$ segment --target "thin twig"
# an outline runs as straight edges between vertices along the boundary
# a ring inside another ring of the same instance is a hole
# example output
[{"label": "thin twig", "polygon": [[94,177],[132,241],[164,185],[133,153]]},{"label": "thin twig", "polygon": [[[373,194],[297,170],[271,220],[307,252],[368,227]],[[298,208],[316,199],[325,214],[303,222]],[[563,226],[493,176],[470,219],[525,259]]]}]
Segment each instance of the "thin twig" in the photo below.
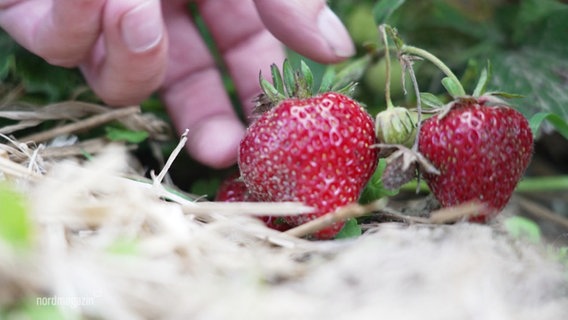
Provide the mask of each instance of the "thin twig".
[{"label": "thin twig", "polygon": [[365,205],[362,205],[355,203],[344,206],[335,211],[322,216],[285,232],[287,234],[292,236],[301,237],[311,234],[331,225],[336,222],[358,217],[371,212],[380,210],[386,207],[387,203],[387,198],[383,198]]},{"label": "thin twig", "polygon": [[524,208],[529,213],[537,217],[554,222],[555,223],[562,226],[563,228],[568,229],[568,219],[535,202],[530,200],[523,197],[519,197],[519,202],[520,206]]},{"label": "thin twig", "polygon": [[50,130],[34,134],[18,139],[27,143],[32,142],[36,143],[46,141],[62,135],[68,134],[85,130],[99,126],[106,123],[141,112],[139,106],[132,106],[134,107],[123,108],[114,110],[104,113],[95,115],[91,117],[74,123],[54,128]]},{"label": "thin twig", "polygon": [[184,208],[184,212],[189,214],[220,213],[235,215],[236,214],[264,216],[268,213],[272,216],[288,216],[309,213],[314,209],[299,202],[207,202],[203,202],[193,202],[191,207]]},{"label": "thin twig", "polygon": [[160,185],[165,177],[174,161],[177,157],[185,145],[187,141],[188,129],[185,129],[184,133],[182,134],[179,142],[175,149],[171,153],[159,174],[155,178],[152,170],[151,174],[154,181],[154,185]]},{"label": "thin twig", "polygon": [[454,206],[437,210],[432,212],[428,222],[435,224],[442,224],[456,222],[475,215],[477,214],[485,209],[485,205],[481,203],[474,201],[469,202]]},{"label": "thin twig", "polygon": [[104,147],[108,145],[108,141],[103,138],[95,138],[93,139],[85,140],[72,145],[66,146],[62,146],[54,147],[52,146],[46,147],[39,153],[44,159],[49,158],[64,158],[87,154],[92,154],[100,152]]},{"label": "thin twig", "polygon": [[397,221],[408,224],[429,224],[430,222],[428,218],[421,217],[409,215],[406,215],[398,211],[391,208],[386,207],[372,217],[372,221]]}]

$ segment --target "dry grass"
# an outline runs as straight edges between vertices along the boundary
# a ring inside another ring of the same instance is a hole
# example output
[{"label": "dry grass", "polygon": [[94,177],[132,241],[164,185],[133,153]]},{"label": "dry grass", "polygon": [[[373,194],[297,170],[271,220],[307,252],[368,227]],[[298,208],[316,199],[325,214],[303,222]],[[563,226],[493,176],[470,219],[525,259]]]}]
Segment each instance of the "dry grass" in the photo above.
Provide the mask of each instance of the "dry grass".
[{"label": "dry grass", "polygon": [[[402,223],[381,223],[357,239],[315,242],[296,237],[310,231],[277,232],[266,228],[252,215],[265,213],[284,214],[303,212],[310,209],[296,203],[220,203],[200,202],[171,191],[162,183],[164,175],[159,173],[151,183],[131,178],[136,175],[125,147],[104,143],[94,160],[82,163],[71,157],[45,156],[45,148],[15,143],[4,145],[0,166],[4,179],[24,194],[29,204],[35,235],[32,247],[20,252],[0,241],[0,304],[17,310],[18,302],[26,300],[44,309],[43,302],[56,305],[66,318],[110,319],[487,319],[568,319],[568,274],[544,246],[510,238],[500,227],[499,221],[490,226],[461,223],[453,225],[434,224],[470,214],[475,204],[440,212],[431,219],[409,218]],[[358,215],[384,208],[387,203],[379,202],[366,207],[355,205],[342,209],[338,215]]]}]

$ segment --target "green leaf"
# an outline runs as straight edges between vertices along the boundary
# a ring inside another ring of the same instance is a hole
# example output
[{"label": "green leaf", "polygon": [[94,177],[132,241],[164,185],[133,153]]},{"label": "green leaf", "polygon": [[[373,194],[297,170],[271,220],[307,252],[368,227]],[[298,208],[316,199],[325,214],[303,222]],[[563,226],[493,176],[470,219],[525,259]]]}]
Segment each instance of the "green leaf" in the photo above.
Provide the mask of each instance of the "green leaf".
[{"label": "green leaf", "polygon": [[537,24],[547,20],[552,16],[556,14],[560,11],[565,11],[568,7],[568,5],[562,3],[556,0],[525,0],[521,2],[520,7],[515,24],[513,38],[516,42],[524,41],[524,39],[527,35],[535,31],[533,27]]},{"label": "green leaf", "polygon": [[427,92],[421,92],[420,95],[421,102],[426,105],[432,108],[440,108],[444,106],[444,102],[435,95]]},{"label": "green leaf", "polygon": [[[54,320],[75,319],[72,317],[66,316],[57,305],[55,302],[51,302],[49,297],[38,297],[34,299],[27,299],[22,302],[17,309],[12,310],[8,312],[7,319],[18,319],[41,320],[47,319]],[[43,304],[42,305],[43,299],[47,299],[49,303]]]},{"label": "green leaf", "polygon": [[568,123],[562,118],[556,114],[552,113],[543,112],[539,112],[531,117],[529,120],[529,124],[535,138],[535,140],[538,136],[539,130],[543,122],[543,121],[547,121],[563,136],[568,140]]},{"label": "green leaf", "polygon": [[491,66],[489,61],[486,67],[482,69],[481,74],[476,86],[473,92],[473,97],[478,97],[482,95],[485,91],[487,86],[487,84],[490,78],[491,72]]},{"label": "green leaf", "polygon": [[205,179],[200,179],[194,182],[191,186],[190,193],[200,196],[207,196],[211,199],[213,195],[215,195],[221,183],[220,178],[203,178]]},{"label": "green leaf", "polygon": [[14,67],[15,63],[15,59],[14,55],[10,55],[3,59],[0,58],[0,80],[6,79],[10,72]]},{"label": "green leaf", "polygon": [[30,245],[32,234],[32,225],[28,215],[28,210],[26,200],[23,195],[17,192],[5,183],[0,183],[0,238],[6,241],[10,244],[16,247],[24,247]]},{"label": "green leaf", "polygon": [[309,92],[311,94],[313,89],[314,77],[312,72],[308,65],[302,60],[301,59],[300,65],[300,69],[302,77],[304,80],[306,87],[306,88]]},{"label": "green leaf", "polygon": [[561,247],[549,246],[548,249],[549,254],[557,261],[564,265],[567,269],[568,267],[568,247],[566,246]]},{"label": "green leaf", "polygon": [[25,88],[27,93],[35,93],[38,97],[47,102],[51,102],[63,100],[69,98],[77,87],[85,85],[84,81],[78,70],[58,67],[49,64],[42,59],[21,48],[17,47],[14,51],[15,54],[14,69],[15,78],[21,81]]},{"label": "green leaf", "polygon": [[389,197],[398,194],[398,190],[391,191],[385,188],[382,182],[382,174],[386,166],[386,159],[380,159],[377,168],[374,173],[370,180],[363,191],[358,203],[366,204],[381,198],[385,197]]},{"label": "green leaf", "polygon": [[134,239],[123,238],[119,238],[116,240],[107,247],[107,251],[110,253],[120,255],[137,255],[139,247],[139,242]]},{"label": "green leaf", "polygon": [[[281,93],[284,93],[284,91],[278,91],[278,90],[275,86],[265,79],[260,74],[260,85],[264,94],[266,94],[270,101],[274,102],[275,101],[280,101],[285,99],[285,96]],[[282,82],[280,81],[278,85],[282,86]]]},{"label": "green leaf", "polygon": [[372,60],[370,55],[366,55],[351,62],[339,71],[336,76],[334,83],[331,89],[332,91],[336,91],[359,81],[362,77],[371,64]]},{"label": "green leaf", "polygon": [[[488,58],[492,61],[493,71],[491,82],[491,87],[501,91],[520,93],[526,97],[520,101],[516,102],[516,108],[527,117],[539,112],[553,113],[568,122],[568,92],[567,88],[568,80],[568,46],[564,45],[568,42],[568,8],[548,13],[547,17],[542,23],[530,26],[531,32],[523,37],[523,46],[505,51],[498,51]],[[547,4],[550,1],[542,1]]]},{"label": "green leaf", "polygon": [[525,239],[531,242],[535,243],[539,243],[541,240],[541,231],[538,225],[533,221],[529,219],[522,217],[518,216],[514,216],[506,219],[504,224],[506,229],[509,234],[516,238]]},{"label": "green leaf", "polygon": [[275,88],[276,92],[280,94],[284,94],[284,86],[282,76],[278,67],[275,63],[271,65],[272,83],[273,87]]},{"label": "green leaf", "polygon": [[334,81],[335,77],[335,71],[334,67],[330,66],[328,66],[325,70],[324,74],[323,75],[320,87],[318,90],[318,93],[322,93],[330,91]]},{"label": "green leaf", "polygon": [[486,92],[486,94],[503,98],[508,99],[518,99],[523,98],[526,96],[519,94],[514,93],[499,91],[489,91],[491,92]]},{"label": "green leaf", "polygon": [[388,19],[396,9],[397,9],[406,1],[402,0],[379,0],[373,8],[373,16],[376,24],[379,25],[386,23]]},{"label": "green leaf", "polygon": [[105,127],[105,129],[107,138],[112,141],[122,141],[137,144],[147,139],[149,135],[147,131],[139,131],[120,128],[109,126]]},{"label": "green leaf", "polygon": [[360,236],[362,234],[362,230],[358,223],[356,219],[352,218],[347,220],[345,224],[341,230],[335,237],[335,239],[341,239],[352,238]]},{"label": "green leaf", "polygon": [[455,98],[461,96],[462,89],[461,84],[455,82],[455,81],[448,77],[444,77],[441,82],[444,87],[451,96]]},{"label": "green leaf", "polygon": [[283,73],[284,85],[286,89],[287,95],[288,97],[296,96],[296,79],[293,68],[289,60],[287,58],[283,63],[282,71]]}]

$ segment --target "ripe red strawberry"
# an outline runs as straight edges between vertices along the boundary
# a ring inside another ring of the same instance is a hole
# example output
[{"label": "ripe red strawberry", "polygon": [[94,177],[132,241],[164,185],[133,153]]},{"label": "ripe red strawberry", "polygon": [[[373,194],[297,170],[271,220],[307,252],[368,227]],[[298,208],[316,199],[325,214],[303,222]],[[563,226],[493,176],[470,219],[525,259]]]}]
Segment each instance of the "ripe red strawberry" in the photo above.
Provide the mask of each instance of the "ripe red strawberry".
[{"label": "ripe red strawberry", "polygon": [[[230,176],[222,182],[216,194],[215,201],[226,202],[256,202],[258,201],[248,190],[244,183],[237,174]],[[291,228],[283,219],[269,216],[260,216],[259,218],[270,228],[281,231],[285,231]]]},{"label": "ripe red strawberry", "polygon": [[506,205],[529,163],[533,149],[533,137],[528,122],[521,113],[505,105],[490,105],[484,97],[477,99],[472,98],[458,100],[450,111],[442,117],[434,116],[423,122],[419,138],[419,150],[442,174],[423,174],[432,192],[444,208],[472,200],[479,200],[488,206],[488,211],[473,217],[469,221],[484,222],[498,214]]},{"label": "ripe red strawberry", "polygon": [[[286,217],[286,221],[293,226],[299,225],[335,210],[339,207],[357,201],[363,189],[375,170],[378,159],[378,149],[370,147],[376,143],[373,119],[359,104],[343,94],[331,92],[327,92],[313,97],[287,98],[280,101],[271,109],[262,114],[248,129],[240,144],[238,161],[243,180],[253,195],[264,201],[299,201],[315,208],[315,212],[298,216]],[[317,239],[328,239],[334,237],[343,226],[343,222],[339,222],[313,235]],[[296,74],[296,83],[302,84],[302,79],[298,79]],[[293,86],[287,85],[290,92]]]}]

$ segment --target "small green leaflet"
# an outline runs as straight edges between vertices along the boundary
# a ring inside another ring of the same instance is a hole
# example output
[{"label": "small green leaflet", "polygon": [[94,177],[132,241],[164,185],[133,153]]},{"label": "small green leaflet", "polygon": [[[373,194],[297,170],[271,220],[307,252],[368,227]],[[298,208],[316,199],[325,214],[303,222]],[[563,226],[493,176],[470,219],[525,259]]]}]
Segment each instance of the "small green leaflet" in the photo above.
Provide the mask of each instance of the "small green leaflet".
[{"label": "small green leaflet", "polygon": [[376,24],[379,25],[386,23],[388,19],[393,13],[397,9],[406,1],[403,0],[379,0],[373,8],[373,16]]},{"label": "small green leaflet", "polygon": [[364,189],[358,203],[366,204],[381,198],[393,196],[397,194],[399,190],[392,191],[388,190],[383,186],[382,179],[382,174],[386,166],[386,159],[380,159],[376,170]]},{"label": "small green leaflet", "polygon": [[32,235],[32,225],[29,219],[27,206],[25,197],[14,190],[8,185],[5,183],[0,183],[0,239],[6,241],[13,246],[18,247],[28,246],[30,244]]},{"label": "small green leaflet", "polygon": [[491,76],[491,67],[490,62],[488,62],[487,67],[482,69],[478,82],[474,90],[473,95],[474,97],[478,97],[482,95],[485,91],[487,86],[487,84]]},{"label": "small green leaflet", "polygon": [[458,97],[462,95],[461,85],[450,78],[448,77],[444,77],[441,82],[444,87],[452,97]]},{"label": "small green leaflet", "polygon": [[362,230],[358,223],[356,219],[352,218],[348,220],[347,220],[344,226],[341,230],[335,237],[335,239],[341,239],[352,238],[360,236],[362,234]]},{"label": "small green leaflet", "polygon": [[522,217],[518,216],[514,216],[505,220],[504,224],[506,229],[509,234],[518,239],[524,238],[533,243],[539,243],[541,239],[541,231],[538,225],[533,221],[529,219]]},{"label": "small green leaflet", "polygon": [[140,143],[147,139],[149,135],[147,131],[138,131],[119,128],[107,126],[105,129],[107,138],[112,141],[122,141],[135,144]]},{"label": "small green leaflet", "polygon": [[429,107],[434,108],[440,108],[444,106],[445,104],[442,100],[435,95],[427,92],[421,92],[420,95],[420,99],[423,104]]},{"label": "small green leaflet", "polygon": [[563,118],[558,115],[553,113],[543,112],[539,112],[531,117],[529,120],[529,124],[533,134],[535,138],[538,136],[539,130],[542,124],[545,120],[552,124],[557,131],[568,140],[568,124]]},{"label": "small green leaflet", "polygon": [[118,238],[107,247],[107,251],[110,253],[120,255],[136,255],[139,251],[139,242],[135,239],[122,238]]},{"label": "small green leaflet", "polygon": [[[60,309],[58,305],[44,301],[45,300],[50,299],[50,296],[41,296],[37,297],[31,297],[19,302],[17,308],[10,310],[7,314],[7,319],[19,319],[40,320],[47,319],[54,320],[79,319],[75,317],[70,317],[70,313],[65,313]],[[0,318],[4,319],[1,313],[0,314]]]}]

